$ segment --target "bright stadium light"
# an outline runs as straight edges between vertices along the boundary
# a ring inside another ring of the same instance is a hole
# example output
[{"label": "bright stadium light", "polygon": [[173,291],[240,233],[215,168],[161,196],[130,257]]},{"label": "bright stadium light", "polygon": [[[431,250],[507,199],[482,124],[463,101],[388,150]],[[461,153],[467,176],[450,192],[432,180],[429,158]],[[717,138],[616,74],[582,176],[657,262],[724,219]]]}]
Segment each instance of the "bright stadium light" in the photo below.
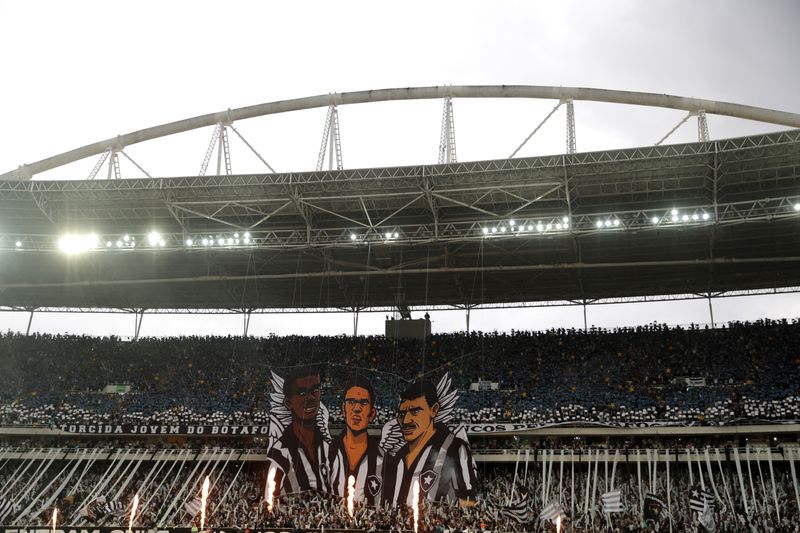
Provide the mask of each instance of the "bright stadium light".
[{"label": "bright stadium light", "polygon": [[399,234],[400,233],[396,232],[393,234],[393,238],[397,239],[398,237],[399,239]]},{"label": "bright stadium light", "polygon": [[677,215],[673,215],[671,218],[672,222],[677,222],[679,221],[679,217]]},{"label": "bright stadium light", "polygon": [[544,231],[544,227],[541,223],[537,223],[537,224],[536,228],[538,232],[540,232]]},{"label": "bright stadium light", "polygon": [[501,226],[500,230],[501,232],[502,233],[506,232],[506,228],[505,226]]},{"label": "bright stadium light", "polygon": [[131,237],[127,234],[126,233],[123,237],[123,241],[125,242],[129,242],[130,238]]},{"label": "bright stadium light", "polygon": [[678,214],[678,210],[676,209],[672,209],[671,211],[671,215],[673,216],[677,216]]},{"label": "bright stadium light", "polygon": [[512,227],[514,227],[516,224],[515,219],[514,221],[513,219],[509,221],[509,225]]},{"label": "bright stadium light", "polygon": [[528,232],[533,231],[533,225],[529,224],[527,227]]},{"label": "bright stadium light", "polygon": [[693,214],[691,218],[692,218],[693,221],[698,221],[699,219],[699,214],[698,216],[695,212],[695,214]]},{"label": "bright stadium light", "polygon": [[58,240],[58,249],[63,253],[70,255],[78,254],[96,248],[99,243],[99,239],[97,235],[93,233],[86,235],[69,234],[61,236]]},{"label": "bright stadium light", "polygon": [[491,231],[492,233],[496,233],[497,231],[497,227],[492,227]]},{"label": "bright stadium light", "polygon": [[223,238],[219,238],[217,241],[217,243],[219,246],[223,246],[225,244],[225,240]]},{"label": "bright stadium light", "polygon": [[654,224],[658,224],[659,222],[659,218],[657,216],[653,216],[651,220],[652,223]]},{"label": "bright stadium light", "polygon": [[800,212],[800,202],[794,205],[794,210]]},{"label": "bright stadium light", "polygon": [[234,241],[235,240],[229,237],[230,238],[227,238],[227,245],[233,245]]},{"label": "bright stadium light", "polygon": [[569,224],[569,218],[568,216],[564,216],[562,219],[562,222],[565,226]]},{"label": "bright stadium light", "polygon": [[561,223],[557,223],[556,225],[556,229],[558,230],[562,230],[563,227]]},{"label": "bright stadium light", "polygon": [[15,243],[15,247],[17,248],[21,248],[22,246],[22,242],[19,240],[18,239]]},{"label": "bright stadium light", "polygon": [[191,247],[193,244],[193,240],[190,238],[185,241],[186,246]]},{"label": "bright stadium light", "polygon": [[245,244],[249,244],[250,242],[250,238],[247,236],[246,235],[243,239],[243,243]]},{"label": "bright stadium light", "polygon": [[164,239],[160,239],[158,243],[158,244],[160,247],[164,247],[165,245],[166,244]]},{"label": "bright stadium light", "polygon": [[615,226],[619,226],[620,224],[620,220],[618,219],[614,219],[613,224]]},{"label": "bright stadium light", "polygon": [[552,224],[547,224],[545,228],[548,231],[552,230],[553,227]]},{"label": "bright stadium light", "polygon": [[354,241],[358,238],[357,237],[356,234],[352,233],[350,235],[350,239]]},{"label": "bright stadium light", "polygon": [[161,238],[158,232],[154,231],[153,231],[148,234],[148,243],[152,246],[154,247],[160,243],[158,242],[162,239]]},{"label": "bright stadium light", "polygon": [[685,222],[687,222],[689,219],[689,215],[685,214],[682,217],[682,221]]},{"label": "bright stadium light", "polygon": [[121,248],[123,245],[123,241],[121,240],[117,240],[116,242],[116,246],[119,248]]},{"label": "bright stadium light", "polygon": [[113,245],[112,241],[107,241],[106,246],[109,248],[111,248]]},{"label": "bright stadium light", "polygon": [[239,238],[239,234],[238,233],[234,233],[234,236],[233,234],[234,239],[238,239]]},{"label": "bright stadium light", "polygon": [[606,220],[604,224],[606,228],[607,227],[611,227],[612,223],[611,220]]},{"label": "bright stadium light", "polygon": [[249,239],[251,235],[250,234],[249,232],[245,232],[243,235],[243,236],[245,239]]},{"label": "bright stadium light", "polygon": [[596,223],[596,227],[598,228],[602,228],[603,226],[603,221],[599,220]]},{"label": "bright stadium light", "polygon": [[202,245],[204,246],[208,246],[209,242],[210,241],[206,238],[203,238],[201,242]]},{"label": "bright stadium light", "polygon": [[708,213],[703,213],[702,218],[704,220],[709,220],[710,216]]}]

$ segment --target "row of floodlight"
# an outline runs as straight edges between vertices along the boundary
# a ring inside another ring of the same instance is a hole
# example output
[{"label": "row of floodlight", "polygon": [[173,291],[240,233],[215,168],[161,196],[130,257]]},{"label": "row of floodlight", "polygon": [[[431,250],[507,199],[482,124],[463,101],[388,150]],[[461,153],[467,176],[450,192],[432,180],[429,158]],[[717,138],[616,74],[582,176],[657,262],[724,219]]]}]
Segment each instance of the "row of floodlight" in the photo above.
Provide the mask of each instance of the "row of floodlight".
[{"label": "row of floodlight", "polygon": [[[481,231],[485,236],[508,233],[540,232],[563,231],[570,228],[570,218],[564,215],[560,221],[520,223],[512,219],[494,226],[484,226]],[[249,232],[231,234],[200,236],[187,238],[184,243],[188,247],[200,246],[205,247],[227,247],[253,244],[254,242]],[[94,233],[87,234],[67,234],[59,237],[57,244],[59,250],[68,255],[73,255],[96,249],[100,246],[100,237]],[[710,220],[711,216],[708,212],[681,213],[678,209],[673,208],[664,217],[654,216],[649,221],[655,225],[666,223],[690,223]],[[115,240],[106,240],[106,248],[112,249],[135,248],[137,244],[135,235],[125,234]],[[162,248],[166,246],[166,240],[156,231],[151,231],[147,236],[147,244],[153,248]],[[617,216],[594,221],[596,229],[619,227],[622,221]],[[401,235],[396,231],[383,234],[386,241],[398,239]],[[14,243],[15,249],[23,249],[24,245],[23,240],[17,239]],[[350,241],[357,241],[361,237],[356,233],[350,233]],[[793,205],[793,210],[800,213],[800,201]]]},{"label": "row of floodlight", "polygon": [[534,225],[532,222],[524,223],[519,223],[513,219],[495,226],[483,226],[482,231],[483,235],[487,236],[499,233],[510,233],[521,234],[525,232],[533,232],[534,230],[538,232],[561,231],[569,229],[570,225],[569,217],[565,216],[559,221],[544,222],[538,221]]},{"label": "row of floodlight", "polygon": [[[100,237],[94,233],[89,234],[67,234],[60,237],[57,243],[59,250],[68,255],[74,255],[100,248]],[[194,238],[186,238],[185,243],[186,247],[199,246],[228,246],[249,245],[253,242],[249,232],[244,232],[241,236],[237,233],[220,235],[201,236]],[[105,246],[109,249],[135,249],[137,245],[136,236],[125,234],[117,239],[106,240]],[[162,248],[166,246],[167,242],[163,236],[157,231],[152,231],[146,235],[146,243],[152,248]],[[21,248],[23,243],[17,240],[16,247]]]}]

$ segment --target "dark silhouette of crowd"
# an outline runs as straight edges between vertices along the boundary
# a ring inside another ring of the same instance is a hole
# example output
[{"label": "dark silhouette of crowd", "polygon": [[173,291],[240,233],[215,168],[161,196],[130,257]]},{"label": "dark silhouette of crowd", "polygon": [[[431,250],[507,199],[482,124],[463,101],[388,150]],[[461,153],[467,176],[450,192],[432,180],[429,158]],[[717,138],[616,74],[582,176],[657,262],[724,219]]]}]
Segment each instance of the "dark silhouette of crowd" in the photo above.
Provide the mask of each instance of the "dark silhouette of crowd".
[{"label": "dark silhouette of crowd", "polygon": [[[455,419],[462,422],[517,421],[544,424],[591,422],[633,424],[659,421],[677,424],[726,424],[745,421],[800,420],[800,324],[796,321],[761,321],[753,323],[733,323],[721,328],[670,328],[659,325],[609,330],[555,330],[536,332],[435,334],[424,341],[386,339],[382,336],[192,337],[146,338],[133,342],[113,337],[0,334],[0,424],[126,423],[268,424],[270,370],[280,374],[292,365],[314,363],[324,365],[323,402],[338,406],[342,385],[357,373],[368,377],[378,390],[378,422],[387,420],[395,413],[398,391],[420,374],[435,378],[448,371],[461,391]],[[130,394],[104,394],[99,392],[108,384],[130,384]],[[331,423],[340,422],[340,409],[331,409]],[[470,386],[479,382],[497,385],[485,387],[470,391]]]}]

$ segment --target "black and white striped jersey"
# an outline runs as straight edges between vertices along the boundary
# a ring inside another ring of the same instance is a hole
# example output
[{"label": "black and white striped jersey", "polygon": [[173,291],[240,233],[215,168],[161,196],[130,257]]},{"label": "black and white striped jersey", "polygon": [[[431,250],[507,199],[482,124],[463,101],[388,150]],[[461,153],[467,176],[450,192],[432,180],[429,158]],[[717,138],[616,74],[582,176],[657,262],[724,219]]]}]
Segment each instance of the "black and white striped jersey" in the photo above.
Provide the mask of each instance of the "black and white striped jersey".
[{"label": "black and white striped jersey", "polygon": [[383,454],[377,438],[369,436],[367,450],[354,470],[350,470],[347,456],[344,446],[345,429],[331,444],[331,453],[330,484],[331,492],[345,498],[347,494],[347,482],[350,475],[355,476],[355,500],[371,504],[380,503],[383,485],[382,476]]},{"label": "black and white striped jersey", "polygon": [[406,469],[404,458],[410,449],[407,443],[396,454],[384,458],[383,483],[383,501],[395,505],[402,504],[411,505],[412,483],[418,481],[420,486],[420,497],[433,501],[443,500],[455,505],[460,500],[474,500],[476,495],[476,480],[473,461],[468,443],[458,438],[443,425],[437,423],[436,432],[411,465]]},{"label": "black and white striped jersey", "polygon": [[[315,429],[313,444],[313,455],[309,455],[297,438],[291,424],[285,428],[283,435],[272,445],[267,454],[267,474],[272,466],[276,466],[276,474],[275,479],[276,493],[282,495],[313,490],[324,492],[329,492],[329,448],[330,444],[324,439],[322,433]],[[265,483],[265,496],[267,486]]]}]

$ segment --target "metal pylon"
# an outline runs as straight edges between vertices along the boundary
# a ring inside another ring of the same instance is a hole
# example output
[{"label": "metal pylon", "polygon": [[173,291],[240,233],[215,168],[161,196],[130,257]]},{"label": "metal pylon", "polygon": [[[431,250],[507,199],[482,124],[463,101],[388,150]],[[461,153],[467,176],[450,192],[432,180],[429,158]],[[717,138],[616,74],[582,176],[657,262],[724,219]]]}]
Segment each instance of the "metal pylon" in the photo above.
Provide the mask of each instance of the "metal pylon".
[{"label": "metal pylon", "polygon": [[320,172],[323,168],[326,152],[328,153],[328,170],[333,170],[334,158],[336,162],[336,170],[343,170],[338,114],[337,105],[330,105],[327,114],[319,153],[316,168]]},{"label": "metal pylon", "polygon": [[566,105],[566,154],[576,154],[576,145],[575,124],[573,100],[569,99],[565,101]]},{"label": "metal pylon", "polygon": [[216,125],[198,176],[204,176],[206,172],[215,148],[217,149],[217,167],[216,171],[217,175],[222,175],[222,165],[224,159],[224,165],[225,175],[231,175],[232,171],[230,151],[228,138],[227,125],[220,122]]},{"label": "metal pylon", "polygon": [[710,137],[707,123],[706,114],[704,110],[700,110],[697,114],[698,138],[699,142],[710,142]]},{"label": "metal pylon", "polygon": [[440,137],[438,164],[453,163],[457,162],[454,123],[453,110],[451,97],[445,97],[443,110]]}]

